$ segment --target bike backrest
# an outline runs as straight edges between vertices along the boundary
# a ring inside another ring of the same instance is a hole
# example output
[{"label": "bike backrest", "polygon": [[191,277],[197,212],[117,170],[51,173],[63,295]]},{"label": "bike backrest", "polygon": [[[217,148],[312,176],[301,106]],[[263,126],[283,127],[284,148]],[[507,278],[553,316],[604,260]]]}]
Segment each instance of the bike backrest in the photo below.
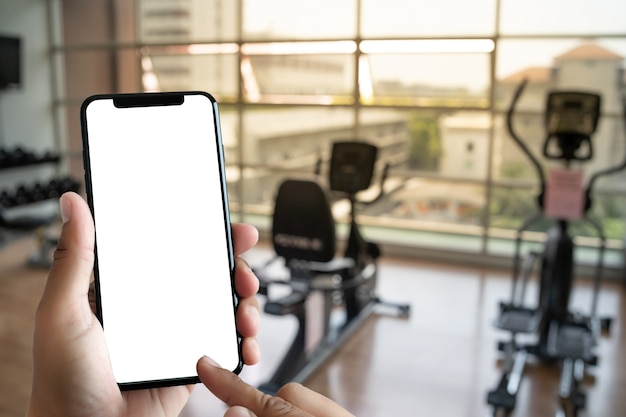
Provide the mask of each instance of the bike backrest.
[{"label": "bike backrest", "polygon": [[335,224],[328,198],[322,186],[314,180],[294,179],[287,179],[279,187],[275,201],[272,230],[272,240],[275,252],[287,261],[296,260],[315,262],[328,262],[334,258],[336,249],[335,234]]}]

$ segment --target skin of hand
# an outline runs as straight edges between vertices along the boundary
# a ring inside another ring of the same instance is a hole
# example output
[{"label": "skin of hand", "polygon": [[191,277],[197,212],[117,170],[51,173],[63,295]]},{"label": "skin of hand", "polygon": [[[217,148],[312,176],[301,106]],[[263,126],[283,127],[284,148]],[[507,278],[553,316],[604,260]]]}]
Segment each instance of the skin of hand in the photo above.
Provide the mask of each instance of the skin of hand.
[{"label": "skin of hand", "polygon": [[240,379],[237,375],[220,367],[211,358],[203,357],[198,361],[197,371],[201,381],[213,394],[229,406],[223,417],[355,417],[332,400],[297,383],[289,383],[285,385],[273,396],[264,393]]},{"label": "skin of hand", "polygon": [[[177,416],[187,401],[194,386],[181,386],[120,392],[113,376],[102,328],[90,305],[88,296],[94,261],[94,223],[89,209],[85,201],[76,193],[65,193],[60,200],[60,204],[63,226],[46,285],[35,316],[32,390],[26,417],[84,417],[91,416],[114,417],[124,416],[143,417]],[[253,226],[239,224],[232,224],[233,240],[236,259],[235,287],[240,299],[236,320],[237,328],[243,339],[242,351],[244,363],[251,365],[259,361],[259,352],[256,336],[259,325],[259,305],[255,295],[258,290],[258,280],[240,255],[255,245],[259,234]]]}]

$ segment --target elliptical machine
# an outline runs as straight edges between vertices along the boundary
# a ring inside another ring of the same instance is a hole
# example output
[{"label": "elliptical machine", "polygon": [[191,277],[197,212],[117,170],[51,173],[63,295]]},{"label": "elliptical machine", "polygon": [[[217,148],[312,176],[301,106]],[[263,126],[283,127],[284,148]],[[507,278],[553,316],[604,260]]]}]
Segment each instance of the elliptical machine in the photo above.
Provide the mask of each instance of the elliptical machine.
[{"label": "elliptical machine", "polygon": [[[550,185],[538,160],[516,133],[513,127],[513,113],[527,82],[523,81],[517,88],[507,115],[507,127],[512,138],[530,160],[537,173],[540,183],[538,200],[539,210],[528,218],[517,231],[514,258],[511,296],[509,301],[500,303],[500,311],[495,323],[496,328],[510,332],[510,340],[498,343],[498,349],[504,353],[503,371],[497,387],[488,393],[487,402],[493,407],[494,415],[509,416],[513,410],[528,356],[532,355],[545,363],[561,363],[561,371],[558,396],[564,416],[577,416],[579,411],[585,407],[586,397],[580,386],[587,366],[597,364],[598,359],[593,350],[602,331],[609,331],[612,319],[597,317],[597,299],[602,278],[605,238],[601,225],[587,215],[591,207],[593,186],[599,177],[615,173],[626,168],[626,154],[621,164],[592,173],[581,197],[582,219],[594,228],[599,238],[598,259],[595,273],[590,311],[586,314],[570,310],[569,302],[572,289],[575,245],[568,228],[571,219],[558,217],[549,231],[541,253],[531,252],[521,261],[522,234],[545,216],[544,198]],[[553,91],[548,94],[545,122],[547,133],[543,148],[543,156],[548,159],[562,161],[566,170],[570,169],[572,161],[588,161],[593,157],[592,135],[596,129],[600,113],[601,96],[585,92]],[[531,308],[525,305],[526,287],[536,261],[539,261],[539,293],[537,305]],[[536,342],[526,344],[518,342],[518,335],[530,335]]]},{"label": "elliptical machine", "polygon": [[[383,302],[376,294],[380,250],[377,244],[364,240],[356,219],[357,205],[372,203],[382,197],[388,166],[384,168],[380,177],[380,191],[373,200],[365,202],[357,198],[357,193],[370,188],[377,156],[377,147],[362,141],[340,141],[333,144],[329,170],[330,190],[347,199],[350,205],[349,232],[343,256],[337,256],[335,224],[327,191],[316,178],[285,180],[279,187],[275,201],[272,229],[272,241],[276,256],[255,271],[260,281],[260,293],[267,297],[264,307],[266,313],[278,316],[294,315],[298,323],[297,332],[285,356],[271,377],[258,388],[272,394],[289,381],[303,382],[365,321],[378,305],[385,305],[395,310],[397,317],[409,316],[410,305]],[[288,280],[270,279],[272,264],[281,258],[288,273]],[[291,292],[279,298],[270,296],[270,288],[276,286],[288,287]],[[316,175],[320,172],[321,160],[316,167]]]}]

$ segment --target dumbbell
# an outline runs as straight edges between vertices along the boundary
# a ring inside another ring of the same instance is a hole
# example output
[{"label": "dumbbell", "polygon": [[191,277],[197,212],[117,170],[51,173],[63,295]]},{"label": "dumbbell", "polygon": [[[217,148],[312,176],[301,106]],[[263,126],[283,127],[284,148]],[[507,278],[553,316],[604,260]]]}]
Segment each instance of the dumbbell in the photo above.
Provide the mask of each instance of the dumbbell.
[{"label": "dumbbell", "polygon": [[4,208],[8,208],[12,206],[13,206],[14,199],[12,197],[5,189],[4,191],[0,192],[0,206]]},{"label": "dumbbell", "polygon": [[38,159],[42,162],[50,162],[55,160],[58,158],[57,155],[49,151],[46,151],[43,155],[43,156]]},{"label": "dumbbell", "polygon": [[8,152],[4,149],[0,149],[0,168],[5,168],[10,166],[9,163],[10,163],[9,158]]},{"label": "dumbbell", "polygon": [[64,192],[71,191],[78,192],[80,189],[80,184],[76,181],[70,177],[65,177],[61,182],[60,189]]},{"label": "dumbbell", "polygon": [[32,201],[32,194],[30,190],[25,186],[20,184],[17,188],[14,199],[15,201],[15,205],[22,205],[27,204]]},{"label": "dumbbell", "polygon": [[43,185],[38,182],[37,181],[32,188],[31,195],[31,201],[35,202],[44,200],[48,198],[48,190]]},{"label": "dumbbell", "polygon": [[21,147],[16,147],[12,153],[12,157],[14,161],[13,165],[16,166],[24,165],[32,163],[35,161],[35,155],[31,152],[26,150]]},{"label": "dumbbell", "polygon": [[59,198],[62,193],[59,181],[55,179],[53,179],[49,181],[47,188],[47,197],[51,199],[54,199]]}]

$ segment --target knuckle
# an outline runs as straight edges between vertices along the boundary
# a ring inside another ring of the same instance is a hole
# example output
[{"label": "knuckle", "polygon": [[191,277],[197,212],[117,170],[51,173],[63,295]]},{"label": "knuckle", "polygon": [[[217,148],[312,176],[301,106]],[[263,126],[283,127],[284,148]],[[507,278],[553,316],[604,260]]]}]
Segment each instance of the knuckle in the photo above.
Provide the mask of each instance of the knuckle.
[{"label": "knuckle", "polygon": [[276,416],[285,415],[295,409],[295,408],[291,403],[282,398],[278,396],[273,396],[265,393],[261,399],[262,405],[261,409],[265,412],[273,412]]},{"label": "knuckle", "polygon": [[282,386],[278,391],[276,395],[288,401],[299,393],[302,389],[302,385],[293,381]]}]

